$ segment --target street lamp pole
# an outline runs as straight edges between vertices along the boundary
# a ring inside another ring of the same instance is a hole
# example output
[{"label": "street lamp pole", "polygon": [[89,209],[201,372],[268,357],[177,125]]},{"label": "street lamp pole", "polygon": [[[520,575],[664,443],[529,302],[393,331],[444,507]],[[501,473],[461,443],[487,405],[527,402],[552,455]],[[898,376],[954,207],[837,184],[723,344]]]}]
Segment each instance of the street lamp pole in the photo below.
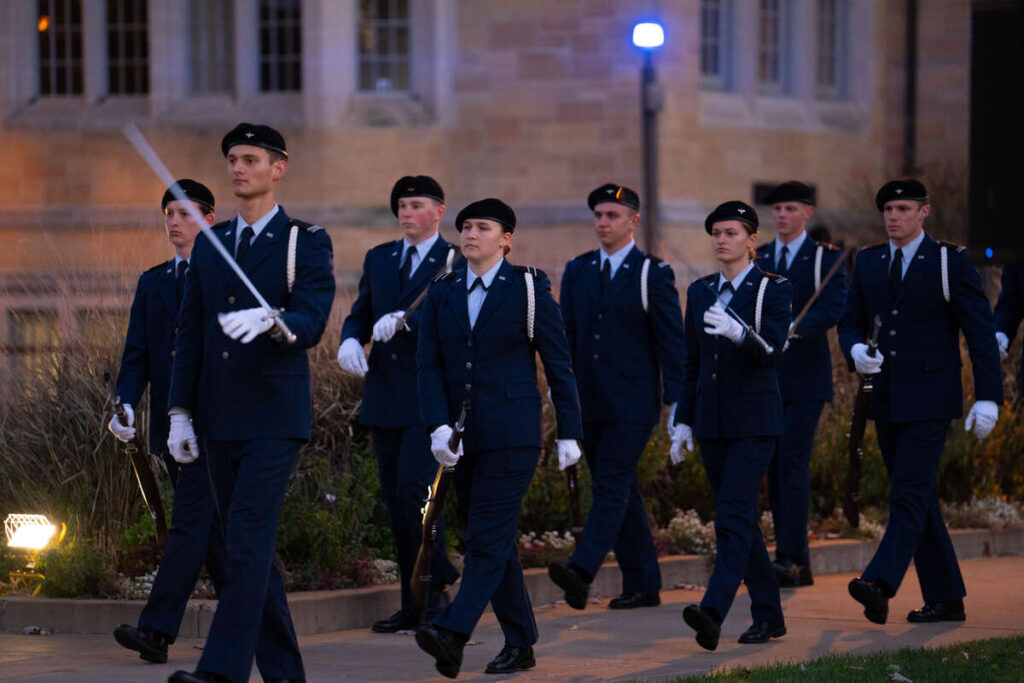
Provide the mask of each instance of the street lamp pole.
[{"label": "street lamp pole", "polygon": [[644,58],[641,73],[641,97],[643,176],[643,226],[645,249],[654,256],[660,239],[659,226],[658,175],[658,116],[663,104],[663,94],[658,81],[653,59],[653,52],[664,44],[664,31],[658,23],[644,22],[633,26],[633,44],[643,51]]}]

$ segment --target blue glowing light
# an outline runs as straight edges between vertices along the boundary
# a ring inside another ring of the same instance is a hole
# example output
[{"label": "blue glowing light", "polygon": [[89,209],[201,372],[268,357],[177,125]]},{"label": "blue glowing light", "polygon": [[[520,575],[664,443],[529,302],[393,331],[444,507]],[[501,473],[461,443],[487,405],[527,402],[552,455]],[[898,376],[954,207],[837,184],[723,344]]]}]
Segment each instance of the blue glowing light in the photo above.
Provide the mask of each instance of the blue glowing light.
[{"label": "blue glowing light", "polygon": [[632,37],[632,41],[635,46],[644,49],[654,49],[660,47],[664,44],[664,32],[663,28],[660,24],[651,22],[643,22],[635,25],[633,29]]},{"label": "blue glowing light", "polygon": [[985,249],[985,253],[986,257],[990,259],[993,258],[994,253],[992,248],[990,247],[989,247]]}]

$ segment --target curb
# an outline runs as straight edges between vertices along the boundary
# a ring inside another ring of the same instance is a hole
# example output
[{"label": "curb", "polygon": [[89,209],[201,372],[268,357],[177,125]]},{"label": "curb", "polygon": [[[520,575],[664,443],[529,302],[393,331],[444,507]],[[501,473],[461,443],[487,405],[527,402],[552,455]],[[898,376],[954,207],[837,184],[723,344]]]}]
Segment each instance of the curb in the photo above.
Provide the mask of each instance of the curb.
[{"label": "curb", "polygon": [[[25,626],[37,626],[57,632],[81,634],[109,634],[118,623],[135,624],[145,603],[141,600],[59,599],[16,597],[2,597],[0,601],[0,632],[20,632]],[[369,627],[373,620],[388,616],[399,607],[399,587],[393,584],[354,589],[292,593],[287,597],[297,635],[305,635]],[[811,543],[811,561],[813,574],[824,575],[859,571],[867,564],[878,545],[878,541],[834,540]],[[1002,530],[951,530],[951,537],[959,559],[996,556],[1024,555],[1024,529]],[[659,562],[664,590],[680,584],[706,585],[713,565],[713,556],[664,556]],[[193,600],[188,603],[178,637],[202,638],[207,635],[216,605],[214,600]],[[563,598],[561,591],[548,579],[546,568],[525,569],[525,583],[533,605],[549,604]],[[618,595],[621,589],[621,575],[616,563],[605,564],[592,585],[592,596],[607,598]]]}]

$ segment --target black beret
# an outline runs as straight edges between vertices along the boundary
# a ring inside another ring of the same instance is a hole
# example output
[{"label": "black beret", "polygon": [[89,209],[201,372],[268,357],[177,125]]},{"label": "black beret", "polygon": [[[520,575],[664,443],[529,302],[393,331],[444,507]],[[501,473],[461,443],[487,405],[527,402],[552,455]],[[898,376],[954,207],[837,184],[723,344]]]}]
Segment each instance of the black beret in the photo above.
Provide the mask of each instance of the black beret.
[{"label": "black beret", "polygon": [[[207,207],[211,210],[215,208],[215,203],[213,194],[206,186],[194,180],[188,179],[180,179],[175,182],[189,200],[199,203]],[[166,209],[167,204],[177,199],[169,187],[163,195],[161,202],[161,210]]]},{"label": "black beret", "polygon": [[878,192],[875,199],[878,210],[883,211],[886,202],[897,200],[928,201],[927,190],[921,182],[912,178],[905,178],[889,181]]},{"label": "black beret", "polygon": [[639,211],[640,204],[638,194],[628,187],[608,183],[597,188],[590,193],[587,200],[588,206],[592,211],[597,204],[609,202],[617,203],[630,208],[635,211]]},{"label": "black beret", "polygon": [[486,219],[498,222],[505,226],[508,232],[513,232],[516,225],[516,217],[512,208],[499,199],[493,198],[486,198],[472,203],[461,210],[457,216],[455,225],[457,230],[461,233],[465,219]]},{"label": "black beret", "polygon": [[765,196],[764,203],[768,205],[787,202],[800,202],[813,206],[815,203],[812,190],[806,185],[798,181],[788,181],[775,187]]},{"label": "black beret", "polygon": [[393,215],[398,216],[398,199],[410,197],[426,197],[444,204],[444,192],[440,185],[431,177],[423,175],[416,176],[405,176],[399,179],[392,188],[390,199],[390,204]]},{"label": "black beret", "polygon": [[759,224],[759,220],[756,211],[749,205],[741,201],[735,200],[723,203],[716,207],[706,219],[704,224],[707,233],[711,234],[713,224],[721,221],[736,220],[747,224],[757,230]]},{"label": "black beret", "polygon": [[277,130],[265,125],[246,123],[240,123],[223,137],[221,147],[224,157],[232,147],[238,145],[250,145],[260,147],[282,154],[287,158],[287,153],[284,138]]}]

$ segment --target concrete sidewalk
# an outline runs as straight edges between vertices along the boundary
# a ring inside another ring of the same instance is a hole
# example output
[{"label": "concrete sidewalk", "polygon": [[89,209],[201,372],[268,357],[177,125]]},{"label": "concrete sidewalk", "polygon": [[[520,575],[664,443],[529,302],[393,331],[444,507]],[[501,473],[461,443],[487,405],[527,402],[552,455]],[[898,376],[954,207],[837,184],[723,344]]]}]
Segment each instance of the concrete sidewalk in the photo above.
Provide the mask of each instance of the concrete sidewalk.
[{"label": "concrete sidewalk", "polygon": [[[700,600],[700,592],[680,590],[663,591],[663,606],[624,612],[606,610],[604,604],[592,604],[582,613],[564,606],[535,606],[541,637],[536,648],[538,667],[515,676],[517,681],[554,680],[558,681],[660,679],[710,672],[717,669],[817,658],[832,652],[865,653],[911,646],[924,647],[1024,633],[1024,592],[1020,588],[1024,557],[965,559],[961,564],[970,594],[966,601],[968,620],[960,624],[910,625],[904,615],[921,604],[916,578],[911,570],[899,595],[891,602],[890,623],[880,627],[864,620],[859,605],[847,596],[846,585],[853,573],[818,577],[815,586],[782,592],[789,635],[765,645],[738,645],[735,638],[749,625],[749,599],[741,592],[724,626],[722,641],[716,653],[699,649],[680,617],[683,605]],[[80,635],[27,636],[0,633],[0,681],[163,681],[176,669],[192,670],[199,655],[200,639],[180,639],[171,649],[168,665],[144,664],[132,653],[118,647],[110,636]],[[445,680],[436,674],[430,657],[419,651],[410,635],[377,635],[365,629],[301,637],[309,682]],[[474,635],[474,644],[467,647],[460,680],[500,680],[482,673],[485,665],[503,646],[502,636],[492,614],[487,613]],[[261,680],[255,669],[251,681]]]}]

